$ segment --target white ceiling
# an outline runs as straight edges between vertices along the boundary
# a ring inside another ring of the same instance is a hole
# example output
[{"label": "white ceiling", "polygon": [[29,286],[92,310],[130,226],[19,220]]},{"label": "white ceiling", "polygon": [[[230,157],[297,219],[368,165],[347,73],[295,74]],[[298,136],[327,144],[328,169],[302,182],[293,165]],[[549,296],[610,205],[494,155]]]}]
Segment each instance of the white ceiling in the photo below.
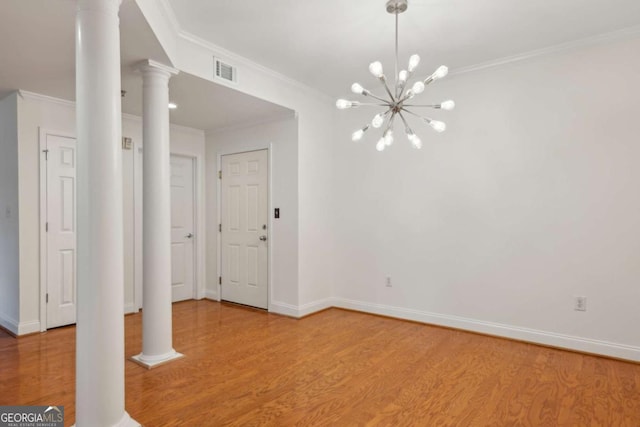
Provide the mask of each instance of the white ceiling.
[{"label": "white ceiling", "polygon": [[[0,0],[0,98],[17,89],[24,90],[68,100],[75,100],[75,0]],[[170,96],[180,107],[170,112],[172,123],[205,130],[263,121],[275,116],[291,114],[290,110],[281,107],[181,72],[170,80]],[[148,58],[167,64],[171,63],[133,0],[125,0],[120,9],[122,88],[127,91],[122,103],[123,112],[140,116],[142,112],[142,85],[141,76],[133,70],[135,63]]]},{"label": "white ceiling", "polygon": [[[353,81],[370,79],[367,69],[369,62],[381,59],[385,68],[393,68],[394,18],[385,11],[386,0],[168,0],[182,30],[202,38],[334,96],[345,95]],[[442,64],[455,69],[634,26],[640,25],[640,0],[409,0],[409,10],[399,16],[400,56],[403,64],[412,53],[418,53],[423,61],[419,70],[426,74]]]},{"label": "white ceiling", "polygon": [[[383,0],[158,0],[159,5],[166,3],[173,12],[181,29],[334,96],[347,95],[352,81],[371,82],[366,65],[377,58],[387,68],[393,67],[394,19],[385,10]],[[409,10],[400,16],[400,55],[403,62],[413,52],[422,56],[420,70],[426,74],[441,63],[456,69],[516,54],[640,25],[640,0],[409,0]],[[0,0],[0,97],[17,88],[65,99],[75,99],[74,62],[75,0]],[[195,77],[182,73],[172,79],[170,85],[171,98],[181,107],[171,113],[172,122],[205,130],[261,120],[291,112],[285,109]],[[121,8],[122,87],[128,92],[123,101],[123,112],[141,115],[141,78],[132,71],[132,64],[147,57],[168,64],[168,59],[143,17],[134,0],[125,0]]]}]

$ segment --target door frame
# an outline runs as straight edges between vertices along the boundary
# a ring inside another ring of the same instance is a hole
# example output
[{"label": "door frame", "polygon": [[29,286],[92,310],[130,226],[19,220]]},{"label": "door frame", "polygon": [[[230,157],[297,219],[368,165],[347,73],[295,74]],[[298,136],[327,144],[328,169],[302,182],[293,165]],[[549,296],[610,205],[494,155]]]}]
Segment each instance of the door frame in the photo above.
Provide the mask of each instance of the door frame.
[{"label": "door frame", "polygon": [[[170,154],[191,159],[193,163],[193,170],[194,236],[194,298],[199,300],[205,297],[205,247],[206,241],[204,219],[205,221],[204,176],[204,155],[171,147]],[[142,191],[142,159],[143,145],[142,141],[134,141],[134,223],[134,308],[139,311],[142,307],[143,278],[142,229],[143,219],[142,204],[143,196]]]},{"label": "door frame", "polygon": [[[273,268],[272,264],[273,242],[273,217],[271,213],[273,209],[273,195],[272,186],[273,178],[272,143],[263,144],[258,144],[254,147],[238,151],[233,149],[221,150],[217,152],[216,186],[216,209],[217,221],[214,226],[217,230],[220,223],[222,207],[222,192],[221,179],[217,179],[218,173],[222,166],[222,156],[265,150],[267,151],[268,173],[267,177],[268,201],[267,211],[268,234],[267,247],[268,251],[267,256],[267,264],[268,268],[267,281],[267,311],[270,311],[271,303],[272,280]],[[222,253],[221,232],[217,231],[217,277],[221,277],[222,267]],[[222,293],[220,281],[216,278],[217,286],[217,301],[222,301]]]},{"label": "door frame", "polygon": [[40,308],[39,312],[40,320],[40,332],[45,332],[47,329],[47,309],[46,296],[48,283],[47,280],[48,273],[47,240],[46,224],[47,220],[47,166],[45,150],[47,147],[46,143],[48,135],[57,136],[67,138],[72,138],[77,141],[75,133],[66,131],[56,131],[49,129],[39,127],[39,143],[38,147],[39,151],[39,221],[40,271],[40,278],[39,282],[40,288]]}]

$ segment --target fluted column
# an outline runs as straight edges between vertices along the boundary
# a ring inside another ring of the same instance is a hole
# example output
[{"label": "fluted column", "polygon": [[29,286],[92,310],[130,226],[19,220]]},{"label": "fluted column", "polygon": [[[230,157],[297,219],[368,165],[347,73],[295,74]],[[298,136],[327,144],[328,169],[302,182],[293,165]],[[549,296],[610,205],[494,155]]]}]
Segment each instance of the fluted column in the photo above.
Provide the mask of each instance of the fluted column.
[{"label": "fluted column", "polygon": [[149,368],[182,357],[172,347],[172,300],[171,277],[171,212],[169,115],[168,104],[169,100],[168,83],[171,76],[177,74],[177,70],[151,60],[147,60],[137,66],[143,76],[143,304],[142,308],[143,334],[143,346],[142,353],[133,357],[134,361]]},{"label": "fluted column", "polygon": [[124,322],[123,229],[121,137],[119,9],[121,0],[77,0],[76,22],[77,180],[77,304],[76,357],[76,425],[80,427],[139,426],[125,411],[124,384]]}]

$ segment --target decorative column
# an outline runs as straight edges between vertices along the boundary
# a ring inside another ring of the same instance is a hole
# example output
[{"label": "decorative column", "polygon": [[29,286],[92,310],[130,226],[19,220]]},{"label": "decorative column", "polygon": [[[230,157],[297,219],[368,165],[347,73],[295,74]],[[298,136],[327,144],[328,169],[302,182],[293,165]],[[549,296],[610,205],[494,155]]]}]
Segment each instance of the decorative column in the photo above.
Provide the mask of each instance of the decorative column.
[{"label": "decorative column", "polygon": [[171,234],[171,213],[169,112],[168,107],[169,100],[168,83],[170,76],[177,74],[177,70],[151,60],[144,60],[138,67],[143,76],[143,305],[142,310],[143,332],[143,352],[131,359],[148,368],[182,357],[172,346]]},{"label": "decorative column", "polygon": [[121,149],[120,48],[118,11],[122,0],[77,0],[76,24],[77,178],[77,321],[76,334],[76,425],[80,427],[127,426],[140,426],[125,412],[124,361],[123,207]]}]

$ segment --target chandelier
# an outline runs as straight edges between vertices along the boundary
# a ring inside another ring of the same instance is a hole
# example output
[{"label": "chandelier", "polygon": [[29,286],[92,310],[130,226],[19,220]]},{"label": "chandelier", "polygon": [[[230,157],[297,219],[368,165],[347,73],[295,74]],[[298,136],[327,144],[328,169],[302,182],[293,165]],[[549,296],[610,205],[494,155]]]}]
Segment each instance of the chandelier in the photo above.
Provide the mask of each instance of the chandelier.
[{"label": "chandelier", "polygon": [[358,83],[354,83],[351,88],[353,93],[374,99],[379,102],[368,103],[343,99],[338,99],[335,106],[339,109],[345,109],[363,106],[378,106],[385,107],[384,111],[375,115],[371,123],[355,131],[352,135],[352,141],[360,141],[367,130],[371,127],[378,129],[386,125],[385,129],[376,145],[377,151],[382,151],[394,142],[393,126],[397,116],[402,122],[408,139],[416,149],[422,148],[422,142],[409,126],[404,113],[415,116],[425,122],[438,132],[443,132],[446,128],[446,124],[440,121],[417,114],[411,109],[424,107],[436,109],[451,110],[456,106],[453,100],[444,101],[439,104],[425,105],[414,104],[410,103],[413,98],[423,92],[426,86],[435,81],[444,77],[448,74],[448,68],[444,65],[439,67],[435,72],[423,80],[418,80],[412,85],[408,84],[420,61],[420,57],[416,53],[410,57],[407,69],[398,72],[398,15],[406,11],[408,6],[408,0],[388,0],[386,4],[387,12],[395,15],[395,83],[391,89],[384,73],[381,62],[377,61],[369,64],[369,72],[381,82],[386,92],[386,98],[375,95]]}]

